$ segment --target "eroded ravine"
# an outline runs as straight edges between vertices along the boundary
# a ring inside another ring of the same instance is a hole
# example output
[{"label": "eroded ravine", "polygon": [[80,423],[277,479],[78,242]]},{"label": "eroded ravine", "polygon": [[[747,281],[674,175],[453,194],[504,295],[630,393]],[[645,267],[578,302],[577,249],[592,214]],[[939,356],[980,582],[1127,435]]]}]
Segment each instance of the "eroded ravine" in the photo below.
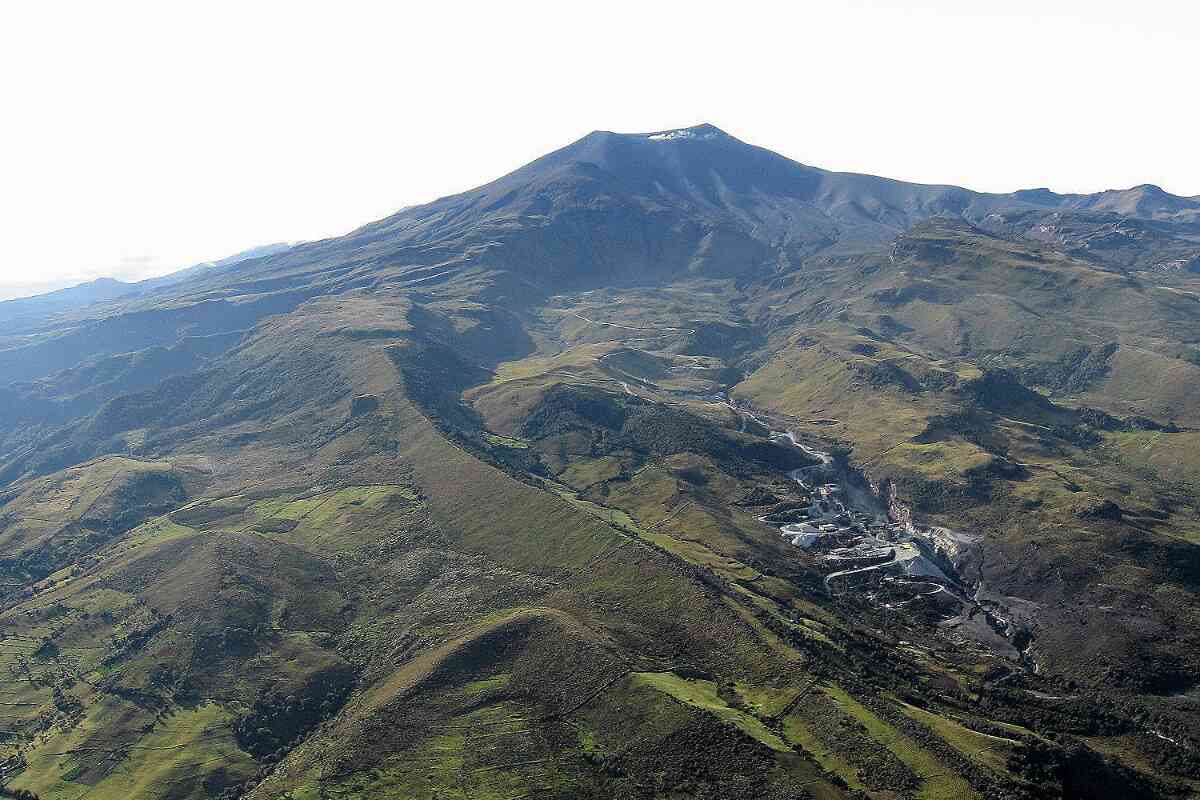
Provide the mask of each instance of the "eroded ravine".
[{"label": "eroded ravine", "polygon": [[[986,594],[980,582],[970,580],[957,567],[979,542],[981,537],[939,526],[917,524],[910,509],[859,470],[802,441],[793,430],[773,427],[766,415],[733,401],[723,392],[715,398],[739,416],[744,431],[746,421],[766,430],[771,441],[793,445],[818,463],[787,473],[802,489],[821,498],[808,507],[809,521],[785,523],[777,513],[760,516],[760,521],[775,526],[790,543],[809,551],[827,550],[821,560],[834,568],[824,576],[824,586],[833,594],[859,590],[886,609],[899,610],[918,602],[934,605],[943,611],[948,628],[1035,673],[1039,669],[1033,654],[1033,643],[1026,626],[1017,623],[998,598]],[[886,582],[891,596],[884,600],[872,589]],[[900,588],[907,597],[895,598],[895,590]],[[712,402],[713,395],[695,398]],[[837,525],[838,518],[851,524]]]}]

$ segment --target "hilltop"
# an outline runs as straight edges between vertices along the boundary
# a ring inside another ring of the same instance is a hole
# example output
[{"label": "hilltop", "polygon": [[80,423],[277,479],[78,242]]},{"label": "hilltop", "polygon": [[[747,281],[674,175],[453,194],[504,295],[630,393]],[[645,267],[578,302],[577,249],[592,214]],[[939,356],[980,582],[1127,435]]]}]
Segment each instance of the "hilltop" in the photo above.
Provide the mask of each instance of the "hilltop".
[{"label": "hilltop", "polygon": [[1084,196],[1033,190],[999,195],[820,170],[703,126],[639,134],[596,132],[476,189],[407,209],[334,239],[268,248],[139,286],[103,284],[27,302],[0,319],[0,640],[7,660],[4,785],[48,798],[130,796],[171,798],[564,797],[1072,798],[1189,797],[1200,783],[1196,617],[1200,407],[1200,202],[1148,186]]}]

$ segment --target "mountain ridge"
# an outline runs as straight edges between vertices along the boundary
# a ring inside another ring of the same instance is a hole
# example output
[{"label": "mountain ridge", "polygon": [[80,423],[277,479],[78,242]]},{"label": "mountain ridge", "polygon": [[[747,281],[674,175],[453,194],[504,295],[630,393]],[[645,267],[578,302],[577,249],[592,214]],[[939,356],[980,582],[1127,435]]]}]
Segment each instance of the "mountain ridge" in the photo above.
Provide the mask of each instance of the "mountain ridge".
[{"label": "mountain ridge", "polygon": [[53,800],[139,796],[165,800],[368,798],[746,798],[1043,800],[1193,797],[1200,783],[1200,635],[1200,448],[1200,269],[1187,206],[1146,189],[1084,201],[1036,191],[1004,197],[818,170],[740,141],[709,125],[639,134],[593,133],[479,188],[400,211],[345,235],[207,268],[141,293],[0,328],[0,653],[9,668],[0,785]]},{"label": "mountain ridge", "polygon": [[[495,203],[517,184],[526,185],[548,179],[547,171],[590,163],[602,169],[613,157],[625,159],[638,143],[653,143],[668,154],[681,145],[708,143],[710,147],[754,152],[754,160],[785,168],[793,177],[785,184],[794,196],[828,211],[836,209],[845,219],[876,216],[881,210],[901,214],[891,227],[911,225],[906,208],[916,203],[918,215],[959,214],[978,221],[1007,203],[1008,210],[1109,211],[1128,217],[1155,220],[1165,212],[1186,215],[1186,222],[1200,222],[1200,198],[1169,194],[1154,184],[1142,184],[1125,189],[1110,189],[1092,193],[1057,193],[1045,188],[1017,190],[1009,193],[981,192],[950,184],[914,183],[864,173],[831,171],[797,162],[783,155],[745,143],[707,122],[695,126],[644,133],[623,133],[599,130],[478,187],[403,209],[328,242],[389,228],[393,221],[433,213],[437,209],[469,199],[472,205]],[[201,268],[224,267],[246,260],[271,255],[296,247],[296,243],[261,246],[142,283],[149,287],[176,281]],[[863,193],[878,207],[863,210]],[[707,163],[713,162],[711,149],[700,157]],[[673,155],[668,172],[681,166]],[[54,296],[64,290],[59,290],[24,300]],[[919,199],[903,198],[905,193],[918,193]],[[711,191],[704,199],[713,200]],[[626,152],[613,153],[613,147]]]}]

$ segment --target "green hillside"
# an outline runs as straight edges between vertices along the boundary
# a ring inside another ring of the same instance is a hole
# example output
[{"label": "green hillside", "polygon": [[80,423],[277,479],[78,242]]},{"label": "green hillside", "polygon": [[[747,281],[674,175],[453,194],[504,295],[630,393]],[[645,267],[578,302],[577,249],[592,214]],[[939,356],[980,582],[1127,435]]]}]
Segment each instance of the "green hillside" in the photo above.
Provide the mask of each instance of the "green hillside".
[{"label": "green hillside", "polygon": [[[597,133],[479,189],[407,210],[335,239],[282,248],[40,318],[29,303],[0,324],[0,659],[0,786],[48,800],[166,799],[583,798],[1054,799],[1192,797],[1200,793],[1200,684],[1197,429],[1200,424],[1200,276],[1180,266],[1200,250],[1188,198],[983,194],[807,168],[703,125],[670,137]],[[1113,214],[1144,237],[1105,239]]]}]

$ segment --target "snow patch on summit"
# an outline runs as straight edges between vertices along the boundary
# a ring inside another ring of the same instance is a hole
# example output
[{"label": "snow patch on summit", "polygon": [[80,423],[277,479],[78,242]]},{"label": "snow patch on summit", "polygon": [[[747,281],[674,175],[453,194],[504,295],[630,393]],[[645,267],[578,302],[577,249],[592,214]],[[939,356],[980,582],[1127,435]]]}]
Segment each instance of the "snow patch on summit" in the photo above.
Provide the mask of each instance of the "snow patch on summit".
[{"label": "snow patch on summit", "polygon": [[684,139],[707,140],[716,138],[718,134],[714,131],[698,131],[691,129],[679,129],[649,134],[645,137],[654,141],[666,141]]}]

